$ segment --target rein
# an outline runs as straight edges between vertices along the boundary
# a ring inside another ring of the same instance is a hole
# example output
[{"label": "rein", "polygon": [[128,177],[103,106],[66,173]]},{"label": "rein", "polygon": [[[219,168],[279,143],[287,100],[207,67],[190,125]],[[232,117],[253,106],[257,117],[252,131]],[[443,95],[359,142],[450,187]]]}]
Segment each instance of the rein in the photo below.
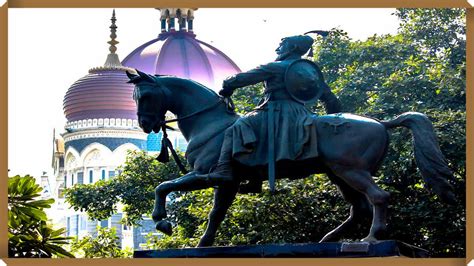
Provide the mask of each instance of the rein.
[{"label": "rein", "polygon": [[217,102],[203,109],[196,111],[192,113],[179,118],[174,119],[166,120],[159,122],[162,124],[159,126],[162,126],[168,123],[177,122],[186,119],[204,112],[214,108],[218,106],[220,103],[224,102],[224,98],[220,98]]},{"label": "rein", "polygon": [[156,158],[159,162],[164,163],[169,162],[169,156],[168,149],[170,150],[175,161],[177,165],[180,170],[184,175],[188,173],[187,169],[185,167],[178,156],[171,142],[168,137],[166,129],[175,130],[167,125],[168,123],[177,122],[184,120],[197,115],[215,108],[222,103],[226,103],[227,111],[234,113],[234,104],[230,98],[220,98],[217,102],[200,110],[196,111],[192,113],[179,118],[172,119],[168,120],[162,120],[159,118],[156,119],[160,126],[163,133],[161,149],[159,156]]}]

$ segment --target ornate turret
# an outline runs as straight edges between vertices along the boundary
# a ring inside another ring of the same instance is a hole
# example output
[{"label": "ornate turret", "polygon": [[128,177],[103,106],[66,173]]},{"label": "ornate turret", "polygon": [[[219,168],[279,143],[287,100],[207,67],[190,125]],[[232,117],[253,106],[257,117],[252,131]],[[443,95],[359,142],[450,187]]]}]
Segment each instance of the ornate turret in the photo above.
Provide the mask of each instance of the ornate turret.
[{"label": "ornate turret", "polygon": [[178,24],[178,30],[181,31],[193,32],[193,28],[194,12],[198,8],[156,8],[162,12],[160,17],[161,23],[161,33],[167,32],[171,32],[176,31],[176,21]]}]

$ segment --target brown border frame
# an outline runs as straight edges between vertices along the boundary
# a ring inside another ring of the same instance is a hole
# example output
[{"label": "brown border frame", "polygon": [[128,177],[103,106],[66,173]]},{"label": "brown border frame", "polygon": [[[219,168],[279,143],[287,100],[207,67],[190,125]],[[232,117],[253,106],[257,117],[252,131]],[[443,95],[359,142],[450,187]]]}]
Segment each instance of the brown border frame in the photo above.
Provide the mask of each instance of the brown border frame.
[{"label": "brown border frame", "polygon": [[466,0],[412,0],[408,1],[404,0],[386,0],[382,1],[376,0],[364,0],[360,1],[346,0],[335,0],[331,1],[325,0],[314,1],[306,0],[284,1],[262,0],[258,1],[250,0],[241,0],[237,1],[233,0],[224,3],[217,0],[200,0],[198,3],[194,0],[159,0],[161,1],[151,0],[123,1],[105,0],[96,1],[94,0],[85,0],[81,1],[75,0],[71,1],[49,0],[9,0],[9,8],[25,7],[33,8],[40,7],[59,7],[63,8],[84,7],[113,7],[117,8],[136,7],[134,8],[142,7],[169,6],[186,6],[211,7],[304,7],[362,7],[395,7],[399,6],[408,7],[427,7],[425,8],[436,7],[442,8],[451,7],[468,8],[470,6]]},{"label": "brown border frame", "polygon": [[378,8],[403,7],[445,8],[450,7],[467,8],[467,44],[467,55],[466,106],[467,110],[466,125],[466,157],[466,191],[466,221],[466,235],[471,237],[466,238],[466,258],[440,259],[373,258],[369,259],[155,259],[67,259],[3,259],[8,265],[44,265],[50,266],[67,264],[68,265],[81,265],[85,263],[95,265],[126,265],[132,263],[139,265],[155,265],[159,264],[168,265],[246,265],[269,265],[274,266],[295,264],[300,265],[324,265],[328,266],[337,265],[414,265],[465,265],[474,259],[473,232],[473,183],[472,179],[473,175],[472,162],[474,149],[473,142],[473,129],[472,117],[474,81],[474,23],[474,10],[466,0],[383,0],[364,0],[360,1],[348,0],[323,0],[318,2],[309,0],[297,0],[281,2],[270,0],[261,1],[257,3],[253,0],[242,0],[223,3],[216,0],[201,0],[197,3],[192,0],[178,0],[174,1],[166,0],[157,1],[151,0],[120,1],[108,0],[73,0],[69,1],[53,0],[10,0],[0,7],[0,75],[0,119],[2,127],[0,131],[0,147],[4,147],[0,153],[0,171],[7,175],[0,178],[0,258],[7,258],[7,209],[8,151],[8,60],[8,8],[84,8],[88,7],[109,8],[172,6],[225,7],[330,7],[374,7]]},{"label": "brown border frame", "polygon": [[8,255],[8,240],[7,225],[8,219],[7,200],[8,190],[7,192],[8,172],[8,95],[8,74],[7,70],[8,66],[8,52],[7,48],[8,44],[8,1],[0,9],[0,56],[1,60],[0,67],[0,118],[2,131],[0,129],[0,147],[4,147],[0,151],[0,172],[6,173],[6,176],[1,176],[0,179],[0,258],[7,257]]}]

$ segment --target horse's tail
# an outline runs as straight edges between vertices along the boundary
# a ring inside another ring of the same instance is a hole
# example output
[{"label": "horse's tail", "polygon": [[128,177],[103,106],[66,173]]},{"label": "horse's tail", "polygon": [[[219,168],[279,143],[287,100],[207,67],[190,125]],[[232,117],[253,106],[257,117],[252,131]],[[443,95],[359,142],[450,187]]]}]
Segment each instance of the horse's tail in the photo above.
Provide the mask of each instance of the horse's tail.
[{"label": "horse's tail", "polygon": [[400,115],[394,119],[389,121],[382,121],[381,123],[388,129],[401,126],[408,128],[412,131],[415,157],[416,162],[426,183],[430,186],[435,193],[439,195],[442,200],[453,205],[456,202],[452,187],[447,181],[447,179],[452,177],[452,172],[448,166],[445,158],[440,150],[432,124],[425,114],[414,112],[408,112]]}]

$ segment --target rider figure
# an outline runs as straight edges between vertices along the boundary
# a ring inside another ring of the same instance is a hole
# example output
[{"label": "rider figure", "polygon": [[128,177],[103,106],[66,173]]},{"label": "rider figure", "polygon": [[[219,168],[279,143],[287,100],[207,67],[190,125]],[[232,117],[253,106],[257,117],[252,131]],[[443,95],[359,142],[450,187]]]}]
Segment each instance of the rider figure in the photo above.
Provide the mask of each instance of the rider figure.
[{"label": "rider figure", "polygon": [[[286,90],[284,79],[286,70],[291,63],[300,59],[311,47],[314,41],[311,37],[303,35],[282,38],[280,45],[276,50],[277,56],[276,61],[258,67],[249,71],[237,74],[223,81],[223,89],[218,93],[225,97],[230,97],[233,93],[234,89],[258,83],[264,81],[265,95],[262,103],[254,111],[239,119],[231,128],[227,129],[216,168],[208,174],[200,176],[212,183],[233,180],[232,159],[249,166],[264,165],[268,163],[267,149],[268,145],[267,133],[268,129],[268,101],[272,102],[275,112],[274,119],[275,141],[275,161],[284,159],[295,160],[300,160],[317,157],[317,151],[314,114],[302,104],[293,99]],[[340,102],[325,83],[322,95],[319,99],[323,102],[327,113],[336,113],[341,111]]]}]

